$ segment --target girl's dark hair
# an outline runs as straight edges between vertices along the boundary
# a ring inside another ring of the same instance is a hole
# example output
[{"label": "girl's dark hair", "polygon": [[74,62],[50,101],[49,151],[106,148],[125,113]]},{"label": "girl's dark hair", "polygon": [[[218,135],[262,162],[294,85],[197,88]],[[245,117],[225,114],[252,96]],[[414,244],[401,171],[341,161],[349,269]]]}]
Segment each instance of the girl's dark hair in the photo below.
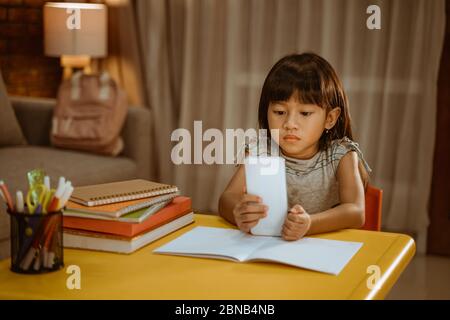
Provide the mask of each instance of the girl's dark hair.
[{"label": "girl's dark hair", "polygon": [[[314,53],[302,53],[289,55],[281,59],[273,66],[265,80],[262,90],[259,105],[258,115],[259,127],[262,129],[269,129],[268,120],[268,110],[270,103],[289,100],[291,96],[295,95],[299,102],[305,104],[314,104],[324,108],[327,113],[337,106],[341,109],[339,117],[335,125],[328,132],[324,132],[319,141],[319,149],[323,151],[328,149],[332,140],[339,139],[347,137],[353,141],[353,136],[349,111],[348,100],[343,88],[342,84],[333,68],[325,59]],[[360,162],[359,167],[364,186],[368,184],[368,174]]]}]

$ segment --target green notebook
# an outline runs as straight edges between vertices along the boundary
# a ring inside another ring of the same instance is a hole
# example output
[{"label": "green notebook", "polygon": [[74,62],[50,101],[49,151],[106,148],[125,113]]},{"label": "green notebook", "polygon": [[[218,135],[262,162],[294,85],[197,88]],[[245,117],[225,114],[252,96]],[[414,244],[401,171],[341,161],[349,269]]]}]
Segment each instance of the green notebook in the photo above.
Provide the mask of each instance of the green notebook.
[{"label": "green notebook", "polygon": [[143,208],[129,213],[117,218],[105,216],[98,215],[66,209],[64,212],[64,216],[76,217],[105,220],[125,222],[134,223],[141,223],[149,217],[163,208],[170,203],[174,199],[168,199],[170,200],[163,201],[150,206],[150,207]]}]

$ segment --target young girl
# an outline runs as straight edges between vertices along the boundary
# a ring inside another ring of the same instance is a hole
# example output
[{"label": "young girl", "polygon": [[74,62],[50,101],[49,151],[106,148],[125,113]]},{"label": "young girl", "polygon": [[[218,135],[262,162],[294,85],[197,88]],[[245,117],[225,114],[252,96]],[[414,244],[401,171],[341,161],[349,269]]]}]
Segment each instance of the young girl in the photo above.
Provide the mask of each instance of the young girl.
[{"label": "young girl", "polygon": [[[282,231],[282,237],[286,240],[297,240],[306,235],[321,233],[346,228],[361,228],[365,223],[365,188],[370,170],[352,136],[351,122],[347,99],[340,81],[331,65],[324,58],[312,53],[305,53],[286,56],[276,63],[270,71],[263,85],[259,106],[258,115],[260,129],[278,129],[278,136],[269,139],[277,141],[281,150],[280,154],[285,160],[289,208]],[[220,215],[243,231],[248,232],[267,214],[268,208],[259,197],[246,193],[244,165],[240,165],[219,200],[219,211]],[[257,148],[257,156],[270,154],[263,146],[268,144],[261,143],[249,148]]]}]

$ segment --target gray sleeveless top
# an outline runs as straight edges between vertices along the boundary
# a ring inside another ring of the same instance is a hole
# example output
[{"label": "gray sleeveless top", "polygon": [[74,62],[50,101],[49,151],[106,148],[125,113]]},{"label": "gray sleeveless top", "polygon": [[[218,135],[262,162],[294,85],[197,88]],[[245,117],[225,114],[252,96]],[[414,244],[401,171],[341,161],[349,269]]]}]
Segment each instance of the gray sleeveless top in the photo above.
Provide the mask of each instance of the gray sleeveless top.
[{"label": "gray sleeveless top", "polygon": [[[286,156],[280,151],[280,155],[285,159],[286,169],[286,178],[289,208],[299,203],[309,214],[313,214],[327,210],[339,204],[340,203],[337,176],[337,169],[340,161],[343,156],[350,151],[355,151],[367,171],[371,172],[370,168],[364,159],[363,155],[357,143],[345,137],[343,139],[333,140],[328,150],[320,151],[310,159],[302,160]],[[269,155],[268,148],[264,144],[256,143],[256,141],[251,141],[243,147],[237,155],[238,164],[242,163],[247,151],[254,155]]]}]

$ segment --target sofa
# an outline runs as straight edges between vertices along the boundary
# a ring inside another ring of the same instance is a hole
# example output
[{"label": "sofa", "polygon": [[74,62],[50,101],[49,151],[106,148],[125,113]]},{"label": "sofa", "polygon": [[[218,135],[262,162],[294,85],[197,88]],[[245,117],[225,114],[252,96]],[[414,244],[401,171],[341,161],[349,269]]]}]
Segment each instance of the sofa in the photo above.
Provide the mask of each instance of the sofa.
[{"label": "sofa", "polygon": [[[127,117],[121,134],[125,145],[123,152],[118,157],[112,157],[77,151],[54,148],[50,143],[50,133],[52,114],[56,101],[52,99],[45,99],[13,97],[8,98],[0,73],[0,180],[4,180],[12,194],[17,190],[27,191],[27,185],[26,174],[30,169],[41,168],[49,175],[53,186],[57,184],[57,180],[61,175],[72,181],[74,187],[85,185],[117,181],[136,178],[152,179],[150,154],[151,140],[151,114],[148,109],[140,107],[129,107]],[[6,205],[0,201],[0,260],[9,256],[9,217],[6,212]]]}]

